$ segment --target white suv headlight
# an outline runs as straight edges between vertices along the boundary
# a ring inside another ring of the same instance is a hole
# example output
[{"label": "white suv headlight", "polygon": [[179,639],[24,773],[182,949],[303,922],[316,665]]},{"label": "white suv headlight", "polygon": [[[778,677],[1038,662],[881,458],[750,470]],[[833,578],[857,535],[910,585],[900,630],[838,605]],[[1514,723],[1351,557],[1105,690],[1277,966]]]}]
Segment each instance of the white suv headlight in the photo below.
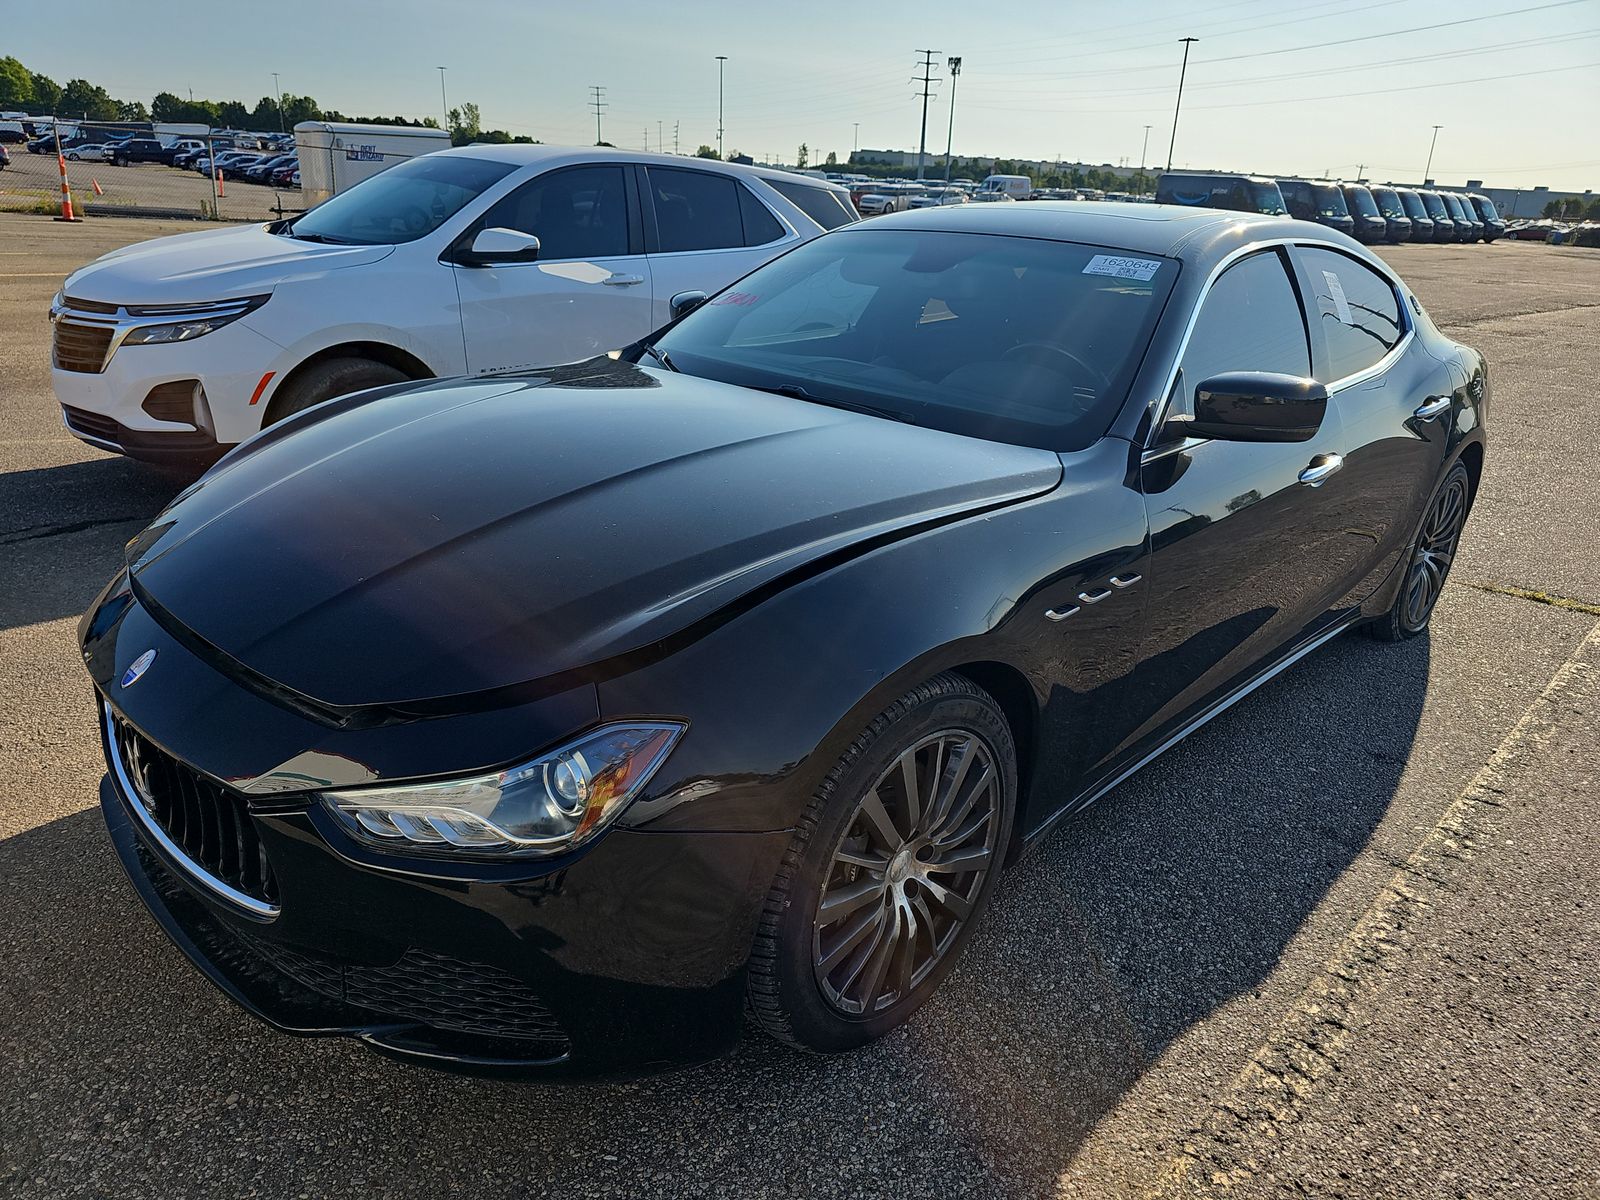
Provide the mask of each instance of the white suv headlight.
[{"label": "white suv headlight", "polygon": [[680,722],[609,725],[519,766],[496,772],[443,781],[355,788],[320,793],[323,803],[357,839],[378,847],[425,853],[515,857],[542,857],[572,849],[595,836],[625,808],[659,767],[687,727]]},{"label": "white suv headlight", "polygon": [[[269,297],[264,295],[232,301],[182,306],[129,306],[127,310],[130,317],[140,321],[123,337],[123,344],[161,344],[188,341],[222,328],[264,304]],[[171,321],[148,320],[162,316],[171,316]]]}]

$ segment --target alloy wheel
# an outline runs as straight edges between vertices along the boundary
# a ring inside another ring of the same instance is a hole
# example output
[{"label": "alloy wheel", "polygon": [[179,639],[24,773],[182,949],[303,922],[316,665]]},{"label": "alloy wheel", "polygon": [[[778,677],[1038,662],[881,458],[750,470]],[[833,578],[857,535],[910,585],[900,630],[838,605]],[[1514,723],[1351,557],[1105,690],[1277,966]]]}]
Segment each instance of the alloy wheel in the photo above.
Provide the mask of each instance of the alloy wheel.
[{"label": "alloy wheel", "polygon": [[869,1016],[904,999],[936,967],[974,912],[988,874],[996,863],[1002,784],[993,749],[979,736],[967,730],[944,730],[922,738],[891,763],[863,795],[836,845],[813,925],[814,974],[822,994],[837,1011],[852,1016]]},{"label": "alloy wheel", "polygon": [[1452,478],[1436,500],[1426,519],[1413,552],[1406,582],[1404,618],[1409,628],[1418,630],[1426,622],[1441,593],[1456,551],[1467,511],[1467,483],[1462,475]]}]

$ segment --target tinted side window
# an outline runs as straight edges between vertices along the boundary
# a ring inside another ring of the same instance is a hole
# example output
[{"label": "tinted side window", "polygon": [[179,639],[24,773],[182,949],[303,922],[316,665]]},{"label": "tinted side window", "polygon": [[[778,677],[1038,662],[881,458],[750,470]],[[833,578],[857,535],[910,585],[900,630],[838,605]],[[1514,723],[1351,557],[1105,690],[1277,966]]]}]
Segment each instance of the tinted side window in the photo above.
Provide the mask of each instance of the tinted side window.
[{"label": "tinted side window", "polygon": [[1327,346],[1329,361],[1323,382],[1332,382],[1378,363],[1397,343],[1404,332],[1399,303],[1390,282],[1367,266],[1338,252],[1301,247],[1300,252],[1314,291],[1314,312]]},{"label": "tinted side window", "polygon": [[595,166],[560,170],[537,177],[495,203],[485,218],[485,227],[510,228],[540,238],[540,260],[584,259],[626,255],[628,251],[627,206],[623,167]]},{"label": "tinted side window", "polygon": [[857,216],[848,208],[844,197],[830,190],[768,179],[767,183],[827,231],[855,221]]},{"label": "tinted side window", "polygon": [[1311,375],[1309,347],[1300,302],[1279,253],[1268,251],[1248,257],[1227,270],[1213,285],[1202,305],[1182,362],[1184,393],[1179,411],[1188,411],[1195,389],[1208,378],[1229,371],[1268,371],[1303,377]]},{"label": "tinted side window", "polygon": [[667,168],[649,168],[648,173],[657,221],[661,252],[678,252],[743,246],[745,242],[739,198],[740,187],[732,178],[708,173]]},{"label": "tinted side window", "polygon": [[738,186],[739,200],[744,233],[743,244],[747,246],[765,245],[784,237],[785,230],[771,211],[744,186]]}]

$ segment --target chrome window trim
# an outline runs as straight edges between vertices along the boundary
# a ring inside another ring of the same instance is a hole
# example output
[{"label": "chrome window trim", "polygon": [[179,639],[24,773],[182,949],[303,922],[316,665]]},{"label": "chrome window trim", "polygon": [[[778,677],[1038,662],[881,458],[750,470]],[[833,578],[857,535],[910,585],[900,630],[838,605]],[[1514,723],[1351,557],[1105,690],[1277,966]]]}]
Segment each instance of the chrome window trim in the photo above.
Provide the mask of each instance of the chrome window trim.
[{"label": "chrome window trim", "polygon": [[280,915],[281,907],[247,895],[207,871],[197,863],[162,830],[146,807],[133,782],[128,776],[114,732],[115,713],[109,701],[103,700],[102,741],[115,786],[144,833],[153,841],[196,882],[221,899],[260,919],[271,920]]},{"label": "chrome window trim", "polygon": [[[1145,404],[1152,417],[1141,455],[1141,462],[1149,462],[1212,440],[1200,438],[1188,438],[1171,446],[1152,448],[1168,409],[1179,372],[1201,310],[1217,280],[1236,262],[1252,254],[1271,249],[1302,247],[1322,249],[1341,254],[1375,271],[1389,283],[1405,326],[1405,333],[1382,359],[1368,368],[1324,385],[1330,397],[1387,370],[1409,346],[1415,334],[1415,319],[1405,302],[1407,295],[1403,282],[1384,264],[1371,262],[1350,254],[1343,247],[1313,238],[1289,237],[1252,242],[1237,248],[1223,257],[1207,278],[1192,308],[1163,386],[1156,397]],[[1291,278],[1298,288],[1298,279]]]}]

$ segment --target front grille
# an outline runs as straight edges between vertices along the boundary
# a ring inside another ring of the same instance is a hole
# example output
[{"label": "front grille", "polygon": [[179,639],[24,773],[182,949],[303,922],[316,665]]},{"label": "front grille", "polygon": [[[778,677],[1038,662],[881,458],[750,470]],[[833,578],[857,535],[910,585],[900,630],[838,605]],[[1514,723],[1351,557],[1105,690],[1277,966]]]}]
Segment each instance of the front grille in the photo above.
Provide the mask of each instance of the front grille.
[{"label": "front grille", "polygon": [[98,439],[115,443],[118,439],[120,431],[119,424],[111,417],[70,406],[63,405],[63,418],[69,429]]},{"label": "front grille", "polygon": [[191,379],[159,384],[152,388],[141,404],[144,411],[154,419],[193,425],[195,421],[195,389],[198,381]]},{"label": "front grille", "polygon": [[111,714],[115,753],[138,795],[131,798],[141,806],[144,816],[162,831],[188,860],[187,866],[263,904],[277,905],[278,884],[242,795],[214,783],[159,748],[126,721]]},{"label": "front grille", "polygon": [[70,297],[64,297],[64,305],[68,308],[84,312],[90,312],[99,314],[116,315],[119,311],[119,305]]},{"label": "front grille", "polygon": [[390,1018],[413,1021],[438,1029],[489,1037],[509,1037],[564,1045],[567,1037],[555,1017],[530,988],[512,975],[486,964],[474,963],[413,948],[387,966],[346,962],[240,932],[241,940],[278,971],[323,996]]},{"label": "front grille", "polygon": [[114,331],[111,326],[75,324],[61,317],[54,322],[53,360],[56,367],[63,370],[84,373],[99,373],[104,370]]}]

